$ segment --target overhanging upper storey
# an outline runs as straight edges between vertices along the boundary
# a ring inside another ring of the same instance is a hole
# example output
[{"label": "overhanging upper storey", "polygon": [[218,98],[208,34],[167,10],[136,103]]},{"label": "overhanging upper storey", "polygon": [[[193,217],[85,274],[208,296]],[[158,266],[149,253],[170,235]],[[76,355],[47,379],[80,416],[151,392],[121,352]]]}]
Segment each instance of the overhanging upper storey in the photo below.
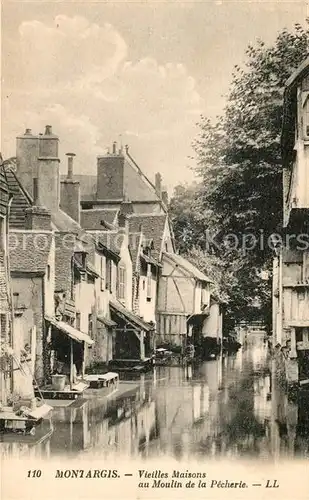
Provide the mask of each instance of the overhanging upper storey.
[{"label": "overhanging upper storey", "polygon": [[281,150],[283,165],[283,197],[284,219],[283,223],[284,227],[293,227],[293,229],[300,229],[303,225],[309,214],[309,57],[301,65],[291,76],[287,81],[284,93],[283,118],[281,141]]}]

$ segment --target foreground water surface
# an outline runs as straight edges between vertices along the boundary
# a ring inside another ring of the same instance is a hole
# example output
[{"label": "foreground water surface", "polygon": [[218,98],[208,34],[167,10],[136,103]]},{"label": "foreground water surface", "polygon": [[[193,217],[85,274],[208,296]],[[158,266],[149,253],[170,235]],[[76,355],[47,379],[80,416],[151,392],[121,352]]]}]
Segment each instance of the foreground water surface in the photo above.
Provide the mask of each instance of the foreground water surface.
[{"label": "foreground water surface", "polygon": [[54,408],[50,421],[45,421],[37,430],[35,435],[10,439],[0,444],[1,456],[70,457],[82,456],[107,458],[124,457],[150,457],[171,456],[184,459],[217,457],[278,459],[290,457],[309,458],[309,408],[305,399],[301,404],[288,401],[276,377],[273,362],[270,358],[262,335],[252,334],[245,345],[234,355],[186,367],[156,367],[155,372],[121,382],[119,392],[107,398],[95,398],[80,400],[72,406]]}]

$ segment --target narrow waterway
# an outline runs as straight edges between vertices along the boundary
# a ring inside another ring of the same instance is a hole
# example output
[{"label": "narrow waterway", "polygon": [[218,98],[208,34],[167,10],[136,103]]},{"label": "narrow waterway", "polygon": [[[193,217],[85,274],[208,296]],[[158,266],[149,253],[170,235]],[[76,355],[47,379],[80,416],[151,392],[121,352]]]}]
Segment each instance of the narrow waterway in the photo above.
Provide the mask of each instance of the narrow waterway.
[{"label": "narrow waterway", "polygon": [[262,336],[252,334],[245,345],[236,354],[192,366],[182,367],[157,367],[154,372],[121,383],[119,392],[107,398],[94,398],[79,401],[72,406],[55,408],[50,422],[46,421],[37,431],[35,436],[26,436],[18,442],[13,441],[0,444],[2,455],[29,455],[43,457],[76,457],[82,455],[106,458],[118,456],[157,457],[166,455],[184,459],[214,457],[279,459],[295,456],[309,458],[309,410],[305,403],[301,405],[288,401],[272,370],[272,363]]}]

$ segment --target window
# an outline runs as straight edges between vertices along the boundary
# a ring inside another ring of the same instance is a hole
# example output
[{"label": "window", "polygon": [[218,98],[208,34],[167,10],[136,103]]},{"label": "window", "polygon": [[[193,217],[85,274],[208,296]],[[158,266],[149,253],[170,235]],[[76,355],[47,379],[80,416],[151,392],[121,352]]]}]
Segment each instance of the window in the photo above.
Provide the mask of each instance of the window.
[{"label": "window", "polygon": [[105,282],[105,286],[111,293],[112,291],[112,262],[110,259],[106,258],[106,263]]},{"label": "window", "polygon": [[147,301],[151,301],[152,297],[152,279],[151,266],[149,263],[147,266]]},{"label": "window", "polygon": [[104,258],[102,255],[100,258],[100,286],[101,291],[104,291],[104,284],[105,278],[104,280],[105,272],[105,267]]},{"label": "window", "polygon": [[118,297],[120,300],[124,300],[125,299],[125,295],[126,275],[126,270],[124,266],[119,266],[118,269],[118,285],[117,287]]},{"label": "window", "polygon": [[309,93],[307,90],[305,93],[304,91],[302,95],[303,109],[303,128],[304,138],[308,140],[309,138]]},{"label": "window", "polygon": [[86,264],[86,253],[84,252],[75,252],[74,254],[76,262],[83,268],[85,268]]},{"label": "window", "polygon": [[50,265],[47,265],[47,280],[49,281],[50,280],[50,276],[51,270],[50,269]]},{"label": "window", "polygon": [[80,313],[76,313],[76,319],[75,323],[76,329],[80,330],[81,319],[81,315]]},{"label": "window", "polygon": [[19,307],[19,293],[15,292],[13,294],[13,307],[14,309],[18,309]]},{"label": "window", "polygon": [[93,327],[92,314],[89,314],[88,317],[88,333],[91,337],[93,332]]}]

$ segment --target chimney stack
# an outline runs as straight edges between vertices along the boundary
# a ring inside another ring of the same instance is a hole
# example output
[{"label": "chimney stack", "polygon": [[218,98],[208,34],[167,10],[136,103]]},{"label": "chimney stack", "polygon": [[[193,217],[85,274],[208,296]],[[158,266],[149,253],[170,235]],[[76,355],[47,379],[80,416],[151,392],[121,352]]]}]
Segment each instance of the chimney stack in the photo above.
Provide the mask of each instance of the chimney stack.
[{"label": "chimney stack", "polygon": [[117,153],[117,143],[115,140],[113,143],[112,152],[115,156]]},{"label": "chimney stack", "polygon": [[51,214],[49,210],[42,206],[40,200],[39,183],[39,179],[35,177],[33,180],[33,205],[25,210],[26,217],[25,222],[25,228],[29,230],[51,230]]},{"label": "chimney stack", "polygon": [[74,220],[80,224],[80,203],[81,199],[80,190],[80,185],[79,181],[73,180],[73,165],[75,154],[73,153],[66,153],[68,160],[68,169],[66,178],[60,182],[60,208],[66,213]]},{"label": "chimney stack", "polygon": [[74,157],[77,156],[73,153],[66,153],[66,155],[68,159],[68,166],[67,179],[69,180],[73,180],[73,165]]},{"label": "chimney stack", "polygon": [[129,215],[133,214],[134,210],[133,207],[132,202],[126,199],[121,203],[119,213],[119,215]]},{"label": "chimney stack", "polygon": [[52,126],[50,125],[46,125],[45,128],[45,134],[43,135],[52,135]]},{"label": "chimney stack", "polygon": [[162,200],[165,205],[168,206],[169,201],[168,196],[168,192],[165,190],[163,190],[162,193]]},{"label": "chimney stack", "polygon": [[34,178],[33,179],[33,200],[34,206],[38,206],[40,205],[39,198],[39,189],[38,178],[36,177]]},{"label": "chimney stack", "polygon": [[162,177],[160,173],[158,171],[155,176],[155,186],[156,192],[159,197],[161,197],[162,187]]}]

